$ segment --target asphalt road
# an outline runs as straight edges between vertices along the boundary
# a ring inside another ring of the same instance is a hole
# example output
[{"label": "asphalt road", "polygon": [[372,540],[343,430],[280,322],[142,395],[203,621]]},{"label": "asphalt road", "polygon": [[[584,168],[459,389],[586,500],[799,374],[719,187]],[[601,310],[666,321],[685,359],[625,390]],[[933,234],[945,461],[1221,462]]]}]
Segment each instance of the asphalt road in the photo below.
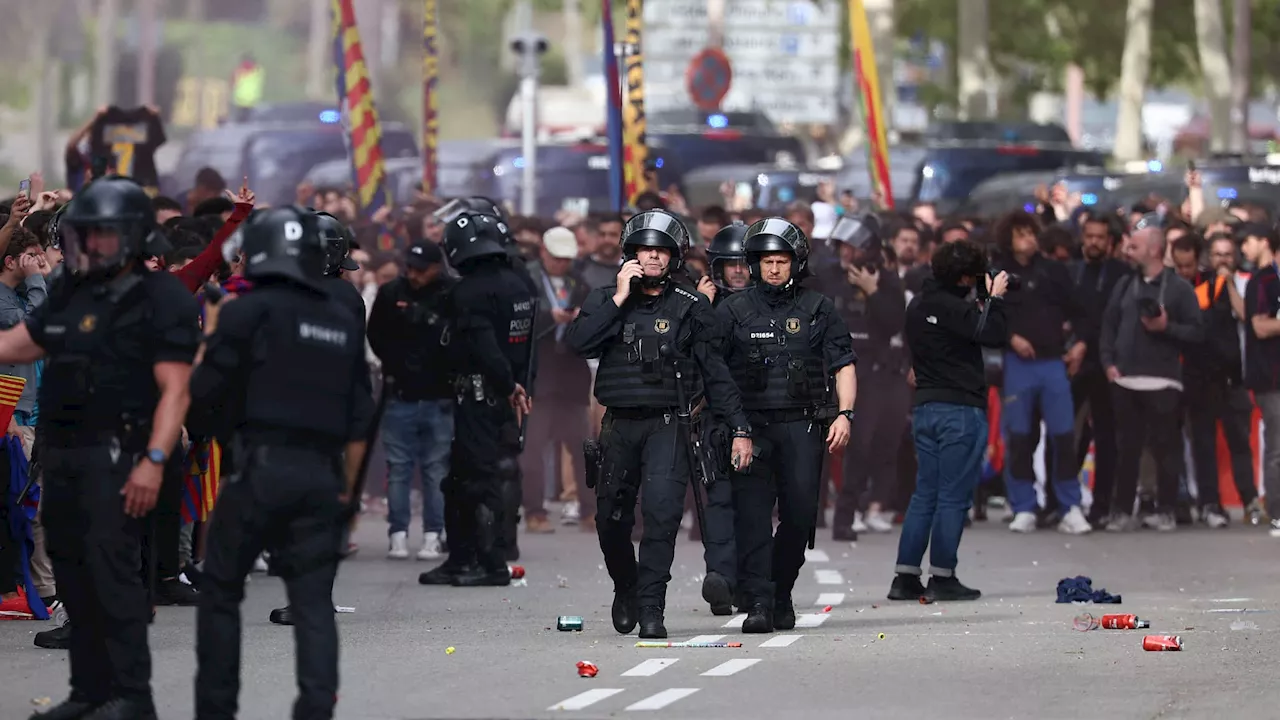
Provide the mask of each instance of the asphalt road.
[{"label": "asphalt road", "polygon": [[[608,620],[611,586],[593,538],[573,528],[522,539],[527,584],[499,589],[424,588],[415,579],[428,563],[386,560],[381,553],[385,524],[367,515],[358,537],[364,549],[341,569],[334,602],[357,610],[340,616],[343,683],[337,717],[355,720],[416,720],[430,718],[585,718],[653,716],[707,720],[753,718],[1097,718],[1145,720],[1153,718],[1280,717],[1279,661],[1280,541],[1246,528],[1070,538],[1049,531],[1013,537],[998,522],[980,525],[965,537],[959,577],[986,593],[978,602],[925,605],[886,602],[897,535],[864,537],[856,546],[821,539],[803,570],[794,598],[802,618],[794,632],[744,637],[733,621],[712,616],[699,595],[701,548],[681,539],[668,600],[667,624],[672,640],[742,641],[742,648],[635,648],[636,636],[617,636]],[[288,718],[294,690],[292,633],[267,621],[268,611],[284,597],[278,580],[256,575],[247,589],[241,719]],[[0,622],[4,680],[0,688],[0,717],[22,718],[40,698],[62,699],[66,692],[66,653],[34,649],[30,638],[44,623]],[[163,719],[192,717],[193,608],[161,608],[151,635],[156,699]],[[1075,631],[1073,617],[1110,610],[1134,613],[1152,621],[1152,633],[1178,633],[1186,644],[1182,653],[1143,652],[1141,631]],[[1121,606],[1080,607],[1053,603],[1057,580],[1080,574],[1092,576],[1096,586],[1124,595]],[[582,633],[557,632],[557,615],[581,615],[586,623]],[[579,678],[575,666],[582,659],[599,665],[597,678]]]}]

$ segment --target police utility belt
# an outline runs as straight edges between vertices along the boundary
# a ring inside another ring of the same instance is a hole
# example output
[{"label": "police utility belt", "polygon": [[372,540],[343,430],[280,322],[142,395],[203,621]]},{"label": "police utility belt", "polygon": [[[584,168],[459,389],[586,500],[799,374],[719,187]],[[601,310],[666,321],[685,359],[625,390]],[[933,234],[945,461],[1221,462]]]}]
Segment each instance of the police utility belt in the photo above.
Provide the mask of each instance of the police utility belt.
[{"label": "police utility belt", "polygon": [[150,439],[151,429],[150,420],[124,415],[114,427],[68,427],[51,423],[40,429],[43,444],[55,447],[95,447],[102,446],[111,447],[129,453],[140,453],[145,450]]}]

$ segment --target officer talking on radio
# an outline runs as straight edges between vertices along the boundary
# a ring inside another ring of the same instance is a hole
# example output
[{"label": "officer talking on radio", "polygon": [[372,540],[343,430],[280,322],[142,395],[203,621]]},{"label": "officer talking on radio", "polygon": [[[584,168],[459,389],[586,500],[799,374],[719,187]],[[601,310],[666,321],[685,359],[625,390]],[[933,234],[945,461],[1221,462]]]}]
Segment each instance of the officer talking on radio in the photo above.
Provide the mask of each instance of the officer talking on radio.
[{"label": "officer talking on radio", "polygon": [[445,255],[462,276],[451,292],[450,308],[454,331],[451,346],[454,367],[461,369],[455,384],[454,438],[450,472],[442,486],[449,557],[441,566],[420,575],[419,582],[426,585],[505,586],[511,583],[506,560],[508,547],[514,540],[507,532],[508,495],[520,484],[518,456],[522,421],[531,409],[530,392],[532,353],[533,295],[517,273],[508,254],[509,230],[505,222],[495,216],[468,212],[454,217],[445,228]]},{"label": "officer talking on radio", "polygon": [[[679,269],[690,244],[688,231],[676,216],[657,209],[638,214],[627,223],[622,239],[624,261],[615,284],[593,290],[567,332],[568,343],[582,356],[600,359],[594,395],[606,409],[598,447],[588,441],[588,484],[597,491],[597,533],[608,571],[616,586],[611,618],[617,631],[626,635],[639,623],[641,638],[665,638],[664,609],[675,545],[690,475],[690,428],[682,425],[704,390],[712,411],[728,419],[733,429],[732,449],[745,468],[752,455],[751,435],[737,391],[726,369],[718,324],[704,295],[671,280],[671,273]],[[642,490],[643,533],[637,562],[631,543],[635,503]]]},{"label": "officer talking on radio", "polygon": [[[702,537],[706,570],[702,590],[703,599],[708,602],[714,615],[731,615],[737,580],[737,557],[734,539],[734,521],[732,491],[727,476],[712,478],[706,487],[705,529]],[[714,309],[733,294],[750,287],[752,280],[742,244],[748,226],[740,222],[734,222],[716,233],[707,247],[710,289],[705,282],[699,284],[699,291],[711,298]],[[726,419],[718,415],[712,421],[703,423],[702,435],[705,448],[724,448],[723,456],[727,458],[733,430]]]},{"label": "officer talking on radio", "polygon": [[338,688],[338,638],[331,597],[356,476],[367,446],[367,427],[373,415],[360,323],[324,287],[325,250],[316,216],[300,206],[256,211],[243,226],[241,237],[246,276],[255,287],[240,298],[207,307],[204,344],[191,380],[191,425],[238,449],[235,473],[224,484],[209,532],[197,626],[196,718],[235,718],[238,707],[241,624],[239,606],[244,597],[244,582],[260,552],[269,551],[273,572],[284,579],[296,632],[298,687],[294,717],[331,718]]},{"label": "officer talking on radio", "polygon": [[[808,240],[798,227],[780,218],[767,218],[749,226],[742,244],[757,284],[727,299],[716,312],[726,327],[728,364],[761,448],[761,462],[769,465],[773,481],[743,470],[734,449],[732,481],[741,592],[749,613],[742,626],[745,633],[765,633],[796,626],[791,592],[816,527],[824,451],[836,452],[848,442],[856,390],[853,350],[848,329],[828,297],[797,285],[807,274]],[[834,376],[838,410],[829,406],[830,378]],[[772,510],[776,500],[781,519],[775,536],[772,527]]]},{"label": "officer talking on radio", "polygon": [[124,178],[105,177],[90,184],[68,204],[59,224],[65,268],[50,290],[48,301],[14,328],[0,332],[0,363],[28,363],[47,358],[39,394],[44,494],[42,516],[59,595],[76,624],[70,640],[70,699],[34,717],[46,720],[146,720],[156,718],[150,685],[151,663],[147,633],[151,611],[139,569],[142,520],[155,506],[165,465],[178,440],[189,400],[187,385],[199,340],[198,311],[194,298],[171,274],[148,272],[141,260],[158,230],[149,198],[139,185]]}]

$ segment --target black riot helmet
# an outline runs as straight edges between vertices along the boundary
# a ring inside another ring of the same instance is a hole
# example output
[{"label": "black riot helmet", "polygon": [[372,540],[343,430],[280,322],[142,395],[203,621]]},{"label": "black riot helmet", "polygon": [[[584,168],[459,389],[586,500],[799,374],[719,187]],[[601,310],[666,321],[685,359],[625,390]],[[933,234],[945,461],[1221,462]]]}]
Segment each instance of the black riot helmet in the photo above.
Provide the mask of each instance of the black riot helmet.
[{"label": "black riot helmet", "polygon": [[323,211],[315,211],[318,232],[325,249],[325,261],[324,276],[329,277],[337,277],[344,271],[354,271],[359,269],[359,265],[349,257],[353,238],[351,230],[335,217]]},{"label": "black riot helmet", "polygon": [[326,248],[321,236],[316,215],[301,206],[285,206],[254,211],[224,248],[224,257],[243,253],[245,264],[244,274],[247,279],[256,281],[266,278],[285,278],[313,286],[325,276]]},{"label": "black riot helmet", "polygon": [[831,240],[845,244],[854,251],[854,263],[861,267],[878,269],[883,263],[883,245],[880,222],[876,215],[869,213],[861,216],[843,215],[836,223],[830,235]]},{"label": "black riot helmet", "polygon": [[69,271],[82,277],[108,277],[121,270],[128,262],[145,254],[150,246],[155,246],[158,228],[150,198],[139,184],[123,177],[110,176],[93,181],[69,202],[52,229],[64,253],[64,261]]},{"label": "black riot helmet", "polygon": [[733,288],[728,286],[724,278],[724,262],[746,262],[746,256],[743,243],[748,227],[742,222],[736,221],[717,232],[707,247],[706,251],[712,279],[718,288],[731,292],[743,288]]},{"label": "black riot helmet", "polygon": [[492,215],[472,213],[464,213],[451,219],[445,227],[444,249],[450,265],[462,272],[466,264],[482,258],[508,255],[507,246],[509,231],[505,222]]},{"label": "black riot helmet", "polygon": [[803,231],[792,223],[778,217],[771,217],[755,222],[747,229],[743,241],[745,255],[755,277],[759,278],[759,263],[762,255],[774,253],[784,253],[791,254],[795,260],[791,275],[794,280],[799,280],[807,275],[807,262],[809,255],[809,243]]},{"label": "black riot helmet", "polygon": [[624,262],[636,258],[639,247],[658,247],[668,249],[671,253],[671,258],[668,268],[668,274],[682,267],[684,258],[690,248],[690,238],[688,230],[677,216],[664,210],[651,210],[634,215],[624,226],[621,238],[622,251]]},{"label": "black riot helmet", "polygon": [[469,213],[492,216],[507,224],[508,218],[503,207],[491,199],[483,196],[472,196],[472,197],[453,199],[432,214],[441,221],[447,224],[463,214]]}]

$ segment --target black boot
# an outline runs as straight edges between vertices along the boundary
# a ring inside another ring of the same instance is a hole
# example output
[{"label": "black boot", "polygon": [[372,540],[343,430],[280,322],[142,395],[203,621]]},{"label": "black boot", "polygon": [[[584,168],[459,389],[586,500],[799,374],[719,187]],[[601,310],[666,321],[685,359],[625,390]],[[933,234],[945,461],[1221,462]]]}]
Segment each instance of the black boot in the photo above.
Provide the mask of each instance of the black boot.
[{"label": "black boot", "polygon": [[73,691],[69,699],[44,711],[36,712],[30,716],[30,720],[80,720],[98,707],[100,703],[91,703],[85,700],[77,693]]},{"label": "black boot", "polygon": [[612,607],[612,619],[615,630],[621,634],[628,634],[634,630],[638,621],[638,612],[637,599],[634,588],[615,590],[615,595]]},{"label": "black boot", "polygon": [[733,590],[726,577],[716,572],[710,571],[706,575],[702,584],[702,598],[709,603],[712,614],[718,616],[727,616],[733,613],[732,601],[733,597]]},{"label": "black boot", "polygon": [[421,585],[452,585],[455,578],[462,575],[471,573],[475,569],[475,565],[462,566],[452,565],[448,561],[431,570],[420,574],[418,580]]},{"label": "black boot", "polygon": [[479,566],[473,567],[470,571],[458,575],[454,577],[451,584],[455,587],[496,587],[509,586],[511,582],[511,571],[505,564],[498,570],[487,570]]},{"label": "black boot", "polygon": [[272,610],[269,615],[269,621],[275,624],[289,626],[293,625],[292,615],[290,605],[285,607]]},{"label": "black boot", "polygon": [[898,573],[892,582],[890,590],[887,596],[889,600],[900,601],[915,601],[925,594],[926,590],[918,575]]},{"label": "black boot", "polygon": [[796,617],[794,605],[789,594],[784,597],[776,597],[774,606],[773,617],[773,627],[777,630],[790,630],[795,628],[796,622]]},{"label": "black boot", "polygon": [[658,606],[644,606],[640,608],[639,635],[640,639],[666,639],[668,634],[664,624],[663,608]]},{"label": "black boot", "polygon": [[982,593],[978,590],[964,586],[955,576],[949,577],[931,576],[925,595],[930,601],[967,601],[980,599]]},{"label": "black boot", "polygon": [[99,707],[87,715],[83,716],[83,720],[157,720],[154,707],[149,701],[145,703],[138,701],[120,698],[116,698]]},{"label": "black boot", "polygon": [[34,646],[45,649],[64,650],[68,650],[70,646],[70,642],[72,627],[69,619],[66,623],[61,626],[34,634]]},{"label": "black boot", "polygon": [[752,605],[742,625],[742,632],[749,634],[771,633],[774,629],[772,614],[766,605],[762,603],[757,603]]},{"label": "black boot", "polygon": [[156,604],[162,606],[177,606],[190,607],[199,604],[199,593],[195,588],[175,578],[160,580],[156,588]]}]

